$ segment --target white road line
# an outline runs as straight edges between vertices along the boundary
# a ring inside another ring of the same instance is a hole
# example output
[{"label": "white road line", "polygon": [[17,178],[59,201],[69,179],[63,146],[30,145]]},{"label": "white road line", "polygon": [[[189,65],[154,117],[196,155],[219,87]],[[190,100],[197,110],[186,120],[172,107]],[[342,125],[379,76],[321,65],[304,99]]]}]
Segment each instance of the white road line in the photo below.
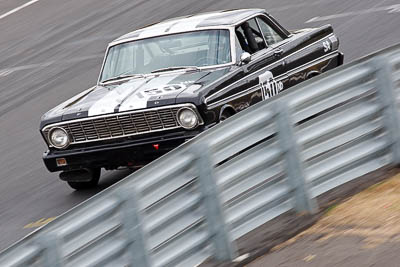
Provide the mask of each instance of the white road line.
[{"label": "white road line", "polygon": [[274,11],[272,12],[279,11],[283,11],[291,9],[296,9],[300,8],[309,7],[322,4],[326,0],[321,0],[311,3],[305,3],[295,4],[291,4],[284,6],[280,6],[276,8],[268,8],[267,12],[268,11],[269,12]]},{"label": "white road line", "polygon": [[85,61],[93,59],[99,59],[103,57],[103,54],[97,54],[88,56],[85,57],[73,58],[65,60],[55,61],[51,61],[35,64],[26,65],[8,68],[2,69],[0,69],[0,77],[4,77],[16,71],[19,71],[31,69],[36,69],[48,67],[54,64],[62,64],[75,63],[83,61]]},{"label": "white road line", "polygon": [[367,14],[377,12],[383,11],[387,11],[389,13],[395,13],[400,12],[400,4],[395,4],[397,5],[393,5],[380,7],[368,9],[356,11],[336,14],[325,16],[321,16],[313,17],[304,23],[308,23],[322,21],[351,16]]},{"label": "white road line", "polygon": [[35,3],[36,2],[40,1],[38,0],[33,0],[20,6],[2,15],[0,15],[0,19],[2,19],[22,9]]}]

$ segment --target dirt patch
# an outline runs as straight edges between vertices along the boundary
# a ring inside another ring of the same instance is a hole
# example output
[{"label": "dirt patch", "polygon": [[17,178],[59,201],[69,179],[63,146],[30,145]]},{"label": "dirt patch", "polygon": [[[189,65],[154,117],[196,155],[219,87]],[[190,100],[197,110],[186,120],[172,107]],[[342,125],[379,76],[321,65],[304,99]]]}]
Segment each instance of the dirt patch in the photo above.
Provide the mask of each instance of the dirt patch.
[{"label": "dirt patch", "polygon": [[[208,267],[243,266],[247,264],[252,267],[257,266],[299,266],[298,263],[308,263],[305,266],[319,261],[320,257],[314,253],[307,254],[308,250],[301,250],[313,243],[317,248],[324,247],[322,241],[325,239],[330,242],[334,239],[336,240],[337,236],[328,236],[321,231],[308,236],[303,234],[323,218],[330,215],[341,207],[340,204],[365,190],[381,189],[380,185],[383,181],[400,173],[400,169],[396,168],[386,167],[358,178],[325,193],[317,199],[319,207],[319,213],[314,215],[301,215],[294,212],[288,212],[268,222],[235,241],[240,261],[224,263],[214,261],[213,259],[209,259],[199,266],[204,267]],[[346,238],[351,239],[355,242],[360,242],[366,238],[356,235],[347,235]],[[280,254],[276,256],[278,252],[287,250],[285,249],[296,245],[296,251],[290,250],[290,255]],[[285,261],[278,260],[283,255],[285,260],[293,258],[293,264],[286,265]],[[351,226],[352,221],[349,216],[350,223],[345,226],[341,225],[343,231],[352,229]],[[345,252],[349,250],[342,243],[339,248]],[[334,255],[339,254],[337,250],[333,249],[332,254]],[[329,265],[320,263],[313,266],[324,266]],[[364,204],[359,210],[367,209]],[[376,237],[374,240],[376,244],[380,238]],[[398,206],[394,202],[392,208]],[[307,242],[303,245],[298,241]],[[268,259],[268,265],[263,263]],[[264,254],[269,256],[261,258]],[[327,223],[326,230],[330,227]],[[391,240],[397,240],[393,236]],[[352,266],[360,266],[358,263]],[[384,246],[389,245],[387,241]],[[320,243],[315,241],[320,239]],[[395,255],[400,254],[396,251]],[[373,242],[368,245],[372,246]]]},{"label": "dirt patch", "polygon": [[250,267],[267,266],[399,266],[400,256],[398,252],[400,248],[400,173],[387,180],[371,186],[362,192],[351,197],[343,203],[331,205],[314,225],[308,229],[285,242],[272,248],[270,253],[246,265]]}]

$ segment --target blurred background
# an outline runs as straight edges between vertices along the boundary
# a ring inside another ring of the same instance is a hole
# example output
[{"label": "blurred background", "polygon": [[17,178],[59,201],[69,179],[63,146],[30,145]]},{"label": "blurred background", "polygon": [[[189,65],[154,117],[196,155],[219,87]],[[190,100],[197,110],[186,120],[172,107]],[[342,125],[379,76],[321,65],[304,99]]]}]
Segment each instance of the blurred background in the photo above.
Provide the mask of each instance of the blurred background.
[{"label": "blurred background", "polygon": [[340,40],[340,50],[345,54],[345,63],[399,42],[400,37],[400,3],[396,1],[353,0],[351,1],[307,0],[299,2],[286,0],[256,0],[243,2],[238,0],[202,1],[187,0],[183,1],[169,0],[164,1],[146,0],[141,1],[121,0],[106,1],[102,0],[70,1],[52,0],[0,0],[0,182],[0,251],[31,231],[129,174],[129,170],[122,171],[104,172],[98,189],[86,192],[75,192],[63,182],[58,179],[58,174],[48,172],[42,162],[41,157],[46,148],[39,131],[39,122],[42,114],[56,105],[96,83],[105,49],[108,43],[119,36],[133,30],[168,18],[208,11],[239,8],[263,8],[288,29],[299,29],[331,24]]}]

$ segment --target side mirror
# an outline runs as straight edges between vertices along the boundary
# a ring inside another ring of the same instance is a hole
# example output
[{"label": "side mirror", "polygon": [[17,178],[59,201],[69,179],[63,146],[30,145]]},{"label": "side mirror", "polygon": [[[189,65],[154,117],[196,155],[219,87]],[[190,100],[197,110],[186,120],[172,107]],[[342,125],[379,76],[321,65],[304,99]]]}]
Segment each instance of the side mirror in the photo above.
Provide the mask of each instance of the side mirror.
[{"label": "side mirror", "polygon": [[247,52],[243,52],[240,57],[240,63],[242,64],[246,64],[250,62],[251,60],[251,55]]}]

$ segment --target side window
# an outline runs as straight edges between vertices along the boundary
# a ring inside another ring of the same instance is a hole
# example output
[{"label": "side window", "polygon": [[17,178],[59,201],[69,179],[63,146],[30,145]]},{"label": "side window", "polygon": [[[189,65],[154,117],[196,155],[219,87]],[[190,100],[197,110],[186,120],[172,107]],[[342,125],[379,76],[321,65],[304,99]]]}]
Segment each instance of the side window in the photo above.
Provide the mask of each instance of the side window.
[{"label": "side window", "polygon": [[257,44],[258,50],[260,50],[266,48],[266,44],[265,43],[261,32],[260,29],[257,24],[255,19],[248,20],[249,26],[254,36],[255,40]]},{"label": "side window", "polygon": [[263,19],[259,17],[257,19],[258,22],[265,39],[268,45],[270,45],[274,44],[283,40],[283,38]]},{"label": "side window", "polygon": [[243,51],[245,51],[251,54],[252,54],[266,47],[264,40],[259,28],[254,18],[249,20],[243,23],[235,29],[237,38]]}]

